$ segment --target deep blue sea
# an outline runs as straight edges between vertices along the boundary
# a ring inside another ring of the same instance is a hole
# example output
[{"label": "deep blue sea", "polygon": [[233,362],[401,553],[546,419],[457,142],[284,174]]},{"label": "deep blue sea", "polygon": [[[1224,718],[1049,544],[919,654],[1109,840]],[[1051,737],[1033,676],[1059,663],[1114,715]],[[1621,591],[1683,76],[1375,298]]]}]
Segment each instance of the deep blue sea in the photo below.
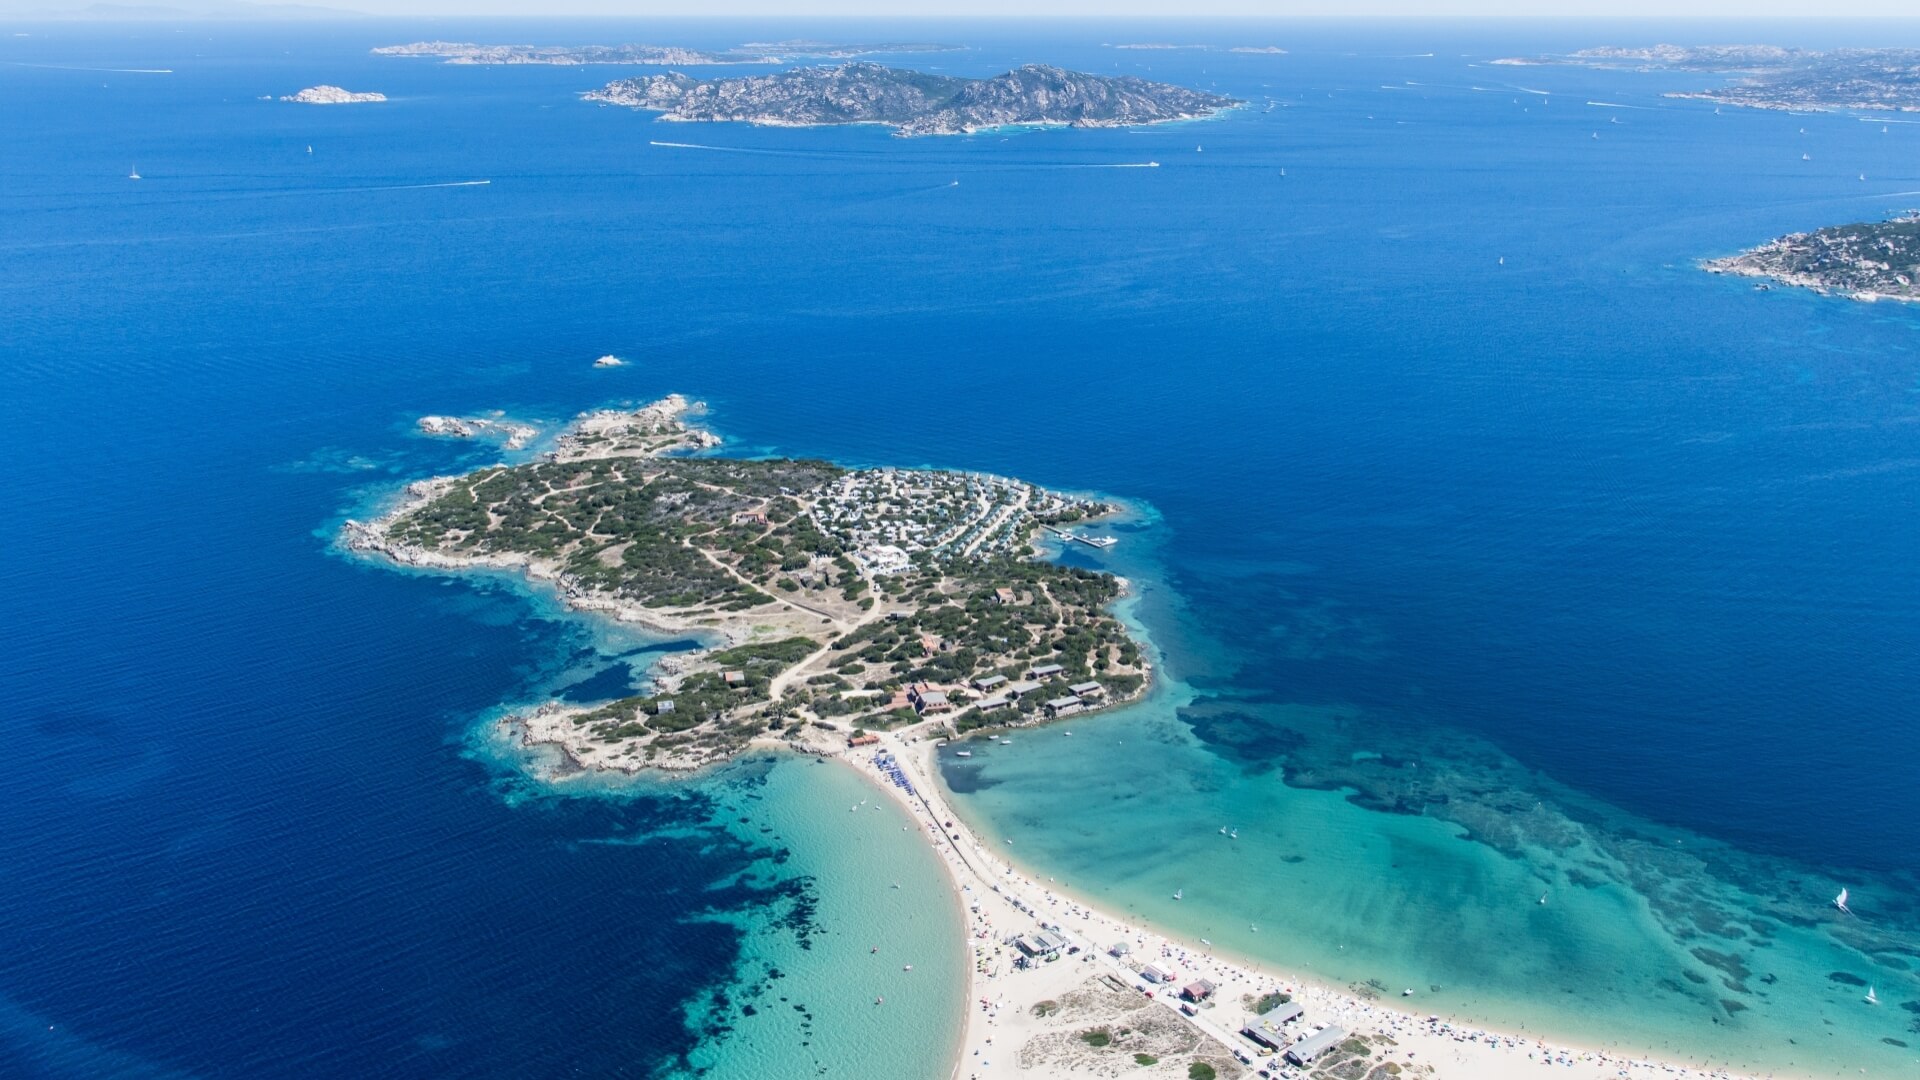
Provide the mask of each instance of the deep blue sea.
[{"label": "deep blue sea", "polygon": [[[835,784],[774,758],[680,784],[557,792],[523,776],[473,734],[500,707],[576,679],[623,686],[645,663],[513,588],[389,572],[336,553],[333,531],[412,479],[491,461],[495,451],[417,438],[416,416],[497,411],[543,421],[675,391],[705,400],[732,451],[985,470],[1120,496],[1152,511],[1115,553],[1131,576],[1178,699],[1150,706],[1221,773],[1195,800],[1337,790],[1385,835],[1431,818],[1511,860],[1545,841],[1505,831],[1547,801],[1609,841],[1708,844],[1721,854],[1622,889],[1670,890],[1683,875],[1766,894],[1768,925],[1822,934],[1832,890],[1852,885],[1862,923],[1833,933],[1889,1006],[1844,1028],[1876,1075],[1898,1075],[1920,1023],[1920,792],[1920,313],[1707,276],[1694,263],[1785,233],[1920,206],[1920,123],[1723,109],[1661,97],[1711,77],[1486,65],[1492,58],[1659,40],[1920,46],[1920,23],[734,23],[0,24],[0,718],[14,756],[0,783],[0,1076],[462,1076],[831,1074],[784,1028],[778,1067],[740,1006],[774,984],[756,955],[803,955],[860,902],[842,850],[793,811]],[[897,140],[879,130],[670,125],[575,97],[625,69],[463,67],[367,55],[370,47],[420,39],[718,46],[796,36],[951,40],[971,47],[922,64],[977,75],[1033,61],[1182,82],[1252,101],[1224,119],[1159,128]],[[983,828],[1020,830],[1019,780],[973,777]],[[319,82],[387,93],[384,105],[312,108],[266,100]],[[1792,987],[1711,1023],[1764,1042],[1747,1024],[1798,1008]],[[1454,780],[1413,793],[1376,763],[1418,759]],[[1159,762],[1137,747],[1109,782],[1150,784]],[[814,1005],[872,996],[820,968]],[[934,861],[900,851],[926,896],[941,890]],[[1400,945],[1390,910],[1354,929]],[[926,1070],[943,1074],[941,1029],[925,1027]],[[1207,44],[1211,50],[1114,50],[1143,41]],[[848,1018],[840,1039],[888,1029]]]}]

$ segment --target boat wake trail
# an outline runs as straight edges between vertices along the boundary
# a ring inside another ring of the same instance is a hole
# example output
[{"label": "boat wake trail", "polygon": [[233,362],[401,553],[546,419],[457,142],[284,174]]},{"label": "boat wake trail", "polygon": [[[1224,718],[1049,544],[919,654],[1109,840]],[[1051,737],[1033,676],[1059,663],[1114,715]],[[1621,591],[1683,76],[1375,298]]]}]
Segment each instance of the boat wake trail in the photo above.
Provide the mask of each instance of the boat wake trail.
[{"label": "boat wake trail", "polygon": [[1649,111],[1671,111],[1664,107],[1603,102],[1590,100],[1585,103],[1590,106],[1611,108],[1630,109]]}]

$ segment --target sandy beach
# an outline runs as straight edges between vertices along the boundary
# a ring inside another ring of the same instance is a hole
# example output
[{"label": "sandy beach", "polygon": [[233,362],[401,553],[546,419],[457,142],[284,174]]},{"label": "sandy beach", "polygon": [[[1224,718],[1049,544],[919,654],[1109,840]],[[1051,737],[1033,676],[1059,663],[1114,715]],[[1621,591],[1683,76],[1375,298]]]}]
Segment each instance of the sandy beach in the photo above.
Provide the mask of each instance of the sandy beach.
[{"label": "sandy beach", "polygon": [[[1281,1076],[1504,1078],[1538,1075],[1543,1066],[1576,1078],[1669,1077],[1751,1078],[1707,1062],[1664,1061],[1566,1045],[1454,1022],[1446,1017],[1371,1000],[1276,969],[1219,955],[1202,940],[1184,941],[1115,917],[1070,894],[1067,883],[1035,880],[1008,861],[1006,852],[991,850],[952,812],[934,775],[935,738],[908,728],[843,756],[922,824],[961,898],[972,961],[966,1023],[952,1076],[968,1080],[1079,1075],[1187,1076],[1195,1063],[1204,1063],[1220,1077]],[[1263,996],[1278,993],[1304,1006],[1304,1015],[1284,1027],[1283,1046],[1328,1027],[1343,1029],[1345,1052],[1300,1069],[1238,1034]],[[1069,943],[1053,960],[1026,960],[1012,938],[1051,929]],[[1181,989],[1203,979],[1214,985],[1201,1004],[1183,1002]],[[1173,978],[1154,984],[1139,973],[1146,963],[1166,970]]]}]

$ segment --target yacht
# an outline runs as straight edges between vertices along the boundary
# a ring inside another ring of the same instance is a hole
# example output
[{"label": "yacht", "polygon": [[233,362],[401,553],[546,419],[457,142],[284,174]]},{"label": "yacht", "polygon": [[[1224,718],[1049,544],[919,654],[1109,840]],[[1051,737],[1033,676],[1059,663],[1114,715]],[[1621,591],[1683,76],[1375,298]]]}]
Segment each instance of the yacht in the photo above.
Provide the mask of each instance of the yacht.
[{"label": "yacht", "polygon": [[1848,906],[1849,890],[1843,887],[1833,901],[1833,905],[1841,912],[1847,914],[1853,914]]},{"label": "yacht", "polygon": [[1183,899],[1183,888],[1181,889],[1177,889],[1173,895],[1172,893],[1172,898],[1177,901]]},{"label": "yacht", "polygon": [[1880,1003],[1874,986],[1870,986],[1868,991],[1863,1000],[1869,1004],[1877,1005]]},{"label": "yacht", "polygon": [[131,168],[128,177],[131,180],[138,180],[142,179],[141,175],[137,172],[137,166]]}]

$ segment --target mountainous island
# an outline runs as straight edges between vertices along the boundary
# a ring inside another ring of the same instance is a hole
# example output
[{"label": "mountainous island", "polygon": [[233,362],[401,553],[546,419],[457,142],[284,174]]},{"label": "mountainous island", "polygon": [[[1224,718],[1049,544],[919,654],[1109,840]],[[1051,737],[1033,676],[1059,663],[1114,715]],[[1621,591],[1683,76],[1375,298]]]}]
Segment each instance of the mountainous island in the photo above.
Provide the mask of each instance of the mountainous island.
[{"label": "mountainous island", "polygon": [[1738,255],[1702,264],[1710,272],[1771,279],[1787,284],[1864,300],[1894,299],[1920,302],[1920,212],[1910,212],[1881,222],[1840,225],[1782,237]]},{"label": "mountainous island", "polygon": [[686,421],[696,406],[675,395],[630,412],[613,410],[580,415],[539,460],[415,482],[397,507],[377,520],[344,525],[343,546],[409,566],[442,570],[513,569],[559,588],[570,605],[668,633],[697,635],[713,647],[665,659],[647,692],[584,707],[551,701],[503,721],[524,745],[557,746],[577,767],[614,769],[691,768],[726,758],[760,738],[825,749],[875,730],[921,723],[953,733],[1072,715],[1140,695],[1150,674],[1139,648],[1108,609],[1123,587],[1115,576],[1036,560],[1032,543],[1041,534],[1114,511],[1109,505],[998,477],[943,471],[843,468],[823,461],[689,456],[719,441]]},{"label": "mountainous island", "polygon": [[1683,46],[1665,44],[1647,47],[1598,47],[1556,57],[1511,58],[1495,62],[1505,64],[1565,64],[1614,69],[1695,71],[1738,74],[1739,80],[1715,89],[1671,93],[1665,96],[1749,107],[1788,110],[1820,110],[1843,109],[1920,111],[1920,49],[1864,49],[1806,50],[1763,45]]},{"label": "mountainous island", "polygon": [[381,102],[388,100],[382,92],[352,92],[334,85],[319,85],[301,90],[294,94],[280,97],[281,102],[322,105]]},{"label": "mountainous island", "polygon": [[583,96],[589,100],[661,112],[660,119],[676,121],[737,121],[765,125],[806,126],[871,123],[893,126],[901,136],[960,134],[1013,125],[1125,126],[1205,117],[1242,103],[1234,99],[1133,77],[1102,76],[1033,64],[988,78],[973,79],[893,68],[870,62],[854,62],[839,66],[799,68],[766,75],[706,81],[678,72],[613,82]]},{"label": "mountainous island", "polygon": [[496,45],[435,40],[372,48],[374,55],[439,58],[450,64],[479,65],[621,65],[700,66],[754,64],[781,64],[797,58],[844,58],[885,53],[912,53],[954,51],[961,46],[910,42],[842,43],[805,40],[745,44],[734,50],[719,52],[643,44],[562,46]]}]

